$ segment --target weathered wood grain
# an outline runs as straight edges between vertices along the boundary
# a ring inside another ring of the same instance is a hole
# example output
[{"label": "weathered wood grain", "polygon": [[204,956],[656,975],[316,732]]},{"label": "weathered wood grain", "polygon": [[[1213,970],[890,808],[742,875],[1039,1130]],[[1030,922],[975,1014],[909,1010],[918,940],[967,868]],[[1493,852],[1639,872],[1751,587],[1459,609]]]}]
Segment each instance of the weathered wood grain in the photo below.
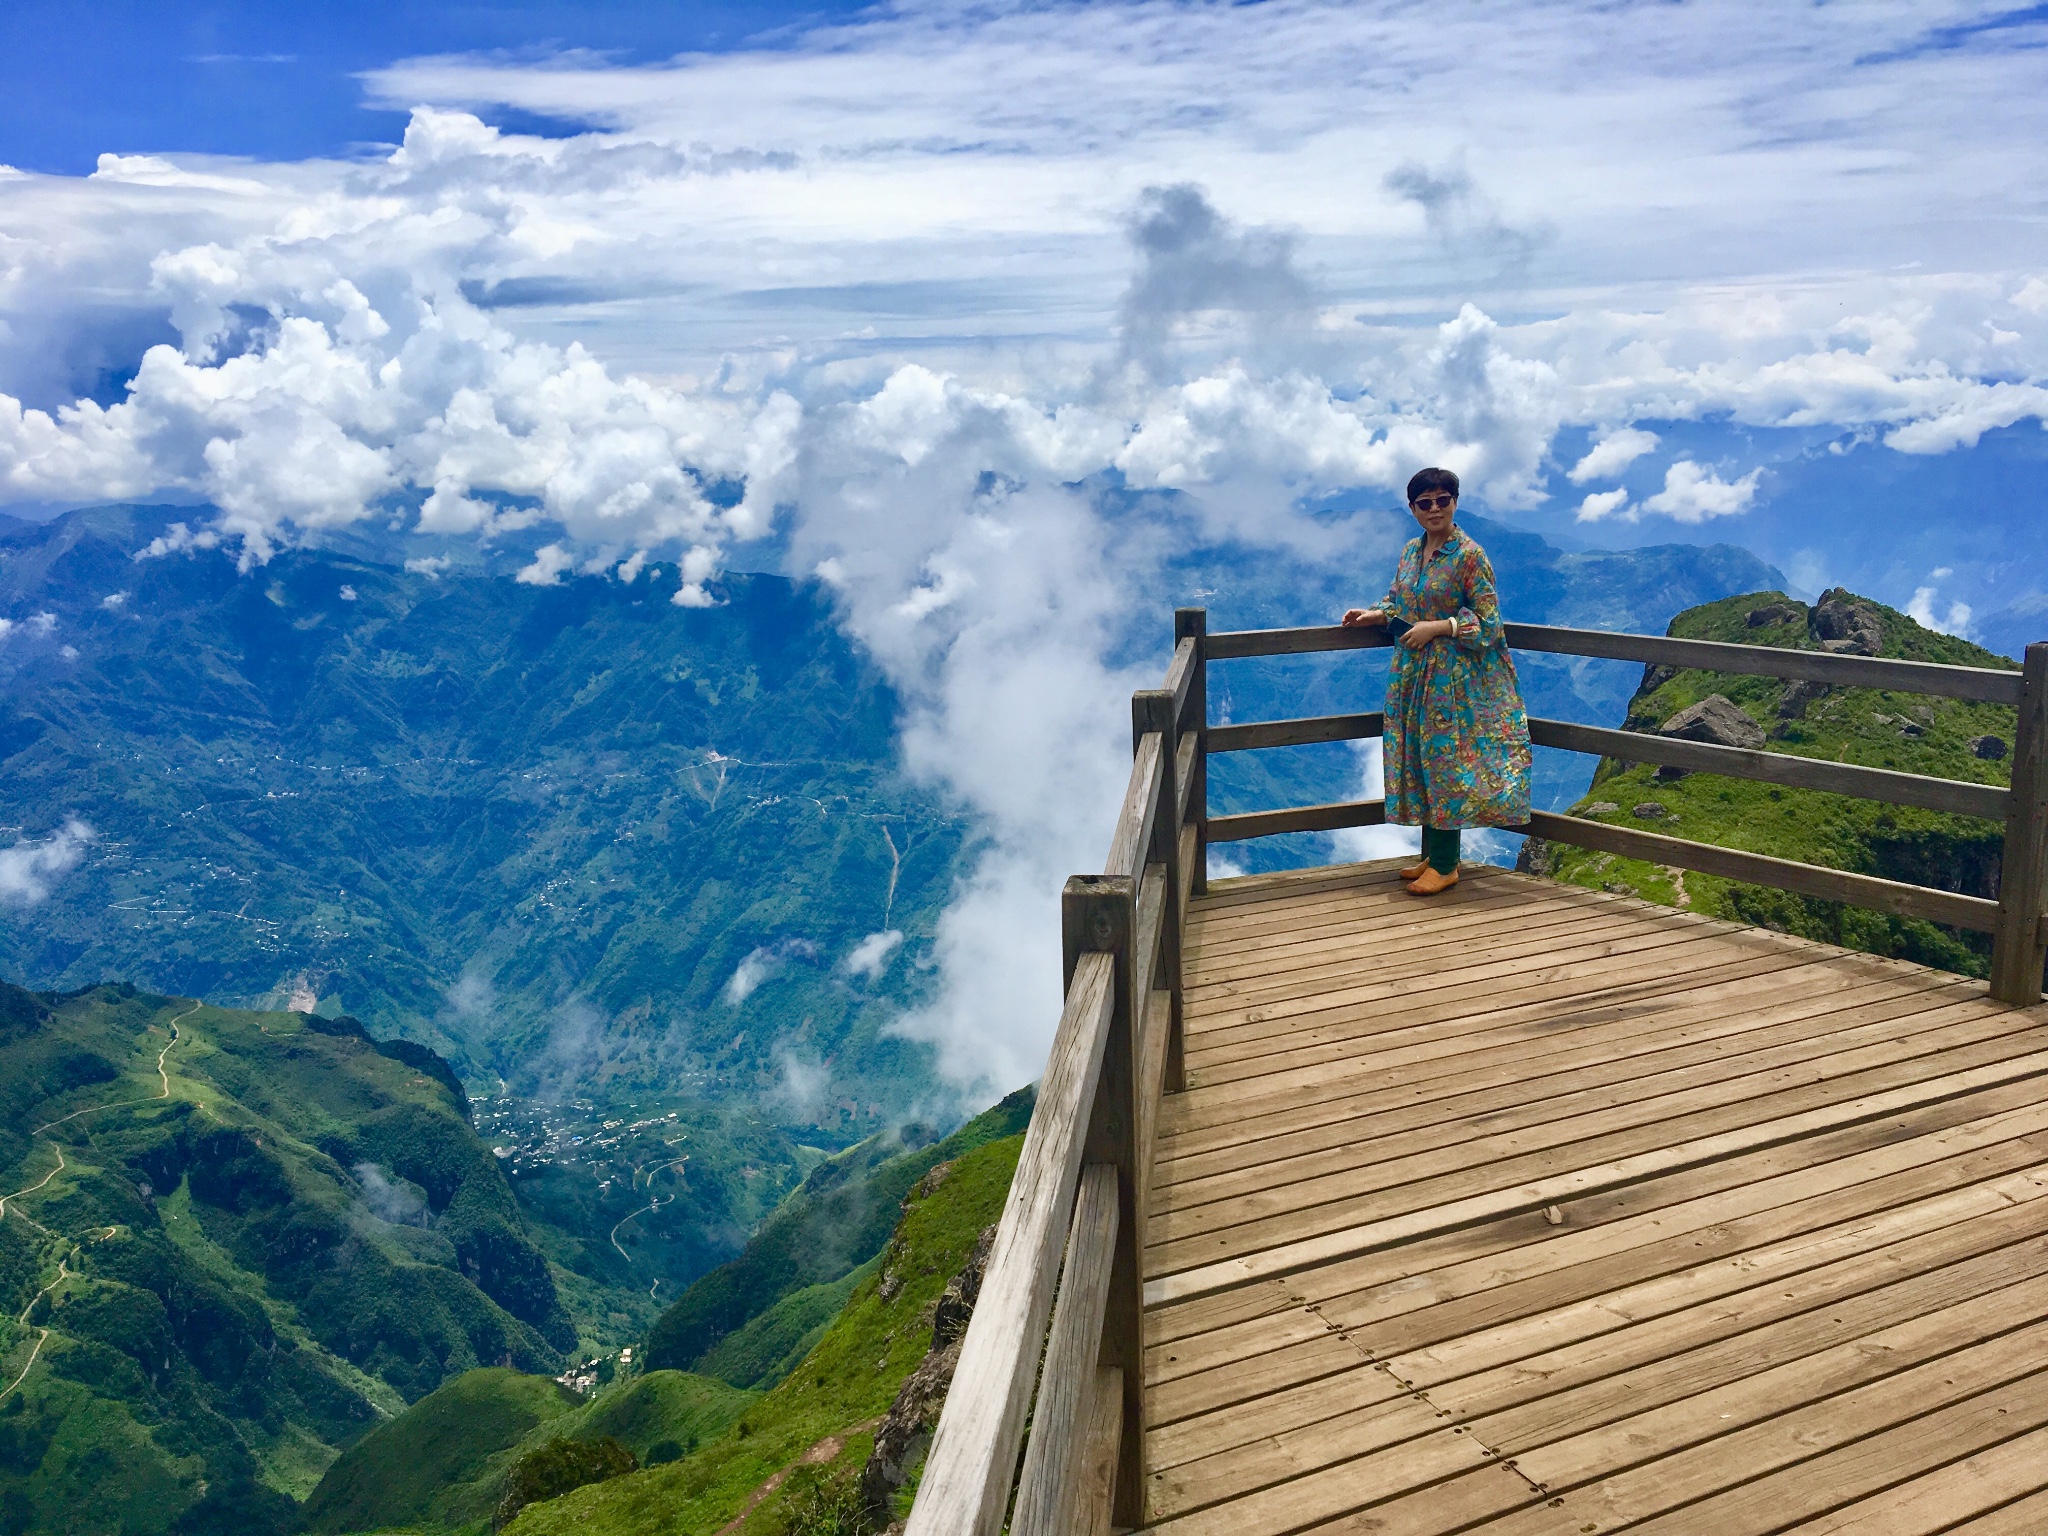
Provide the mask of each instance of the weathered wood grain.
[{"label": "weathered wood grain", "polygon": [[1058,1256],[1065,1237],[1114,1008],[1118,969],[1114,955],[1096,952],[1079,957],[981,1288],[908,1526],[908,1536],[995,1536],[1004,1519],[1052,1296]]},{"label": "weathered wood grain", "polygon": [[1112,1165],[1090,1164],[1081,1174],[1041,1376],[1010,1529],[1021,1536],[1068,1536],[1070,1512],[1079,1500],[1086,1461],[1086,1434],[1092,1418],[1090,1391],[1094,1388],[1119,1220],[1118,1172]]},{"label": "weathered wood grain", "polygon": [[1656,764],[2000,821],[2005,820],[2010,796],[2006,788],[1773,752],[1697,742],[1640,732],[1608,729],[1531,716],[1529,723],[1531,743],[1626,761]]},{"label": "weathered wood grain", "polygon": [[1384,824],[1384,801],[1371,801],[1335,803],[1238,814],[1209,818],[1205,829],[1206,841],[1214,843],[1299,832],[1326,831],[1350,827]]},{"label": "weathered wood grain", "polygon": [[2027,647],[2023,695],[2019,705],[2009,811],[2006,824],[1990,990],[2001,1001],[2024,1005],[2041,1000],[2045,937],[2044,901],[2048,901],[2048,641]]},{"label": "weathered wood grain", "polygon": [[1528,831],[1550,840],[1805,895],[1979,931],[1992,931],[1996,926],[2000,904],[1985,899],[1735,850],[1565,815],[1536,811],[1531,814]]},{"label": "weathered wood grain", "polygon": [[1218,753],[1371,738],[1384,734],[1384,713],[1376,711],[1367,713],[1213,725],[1208,729],[1208,752]]}]

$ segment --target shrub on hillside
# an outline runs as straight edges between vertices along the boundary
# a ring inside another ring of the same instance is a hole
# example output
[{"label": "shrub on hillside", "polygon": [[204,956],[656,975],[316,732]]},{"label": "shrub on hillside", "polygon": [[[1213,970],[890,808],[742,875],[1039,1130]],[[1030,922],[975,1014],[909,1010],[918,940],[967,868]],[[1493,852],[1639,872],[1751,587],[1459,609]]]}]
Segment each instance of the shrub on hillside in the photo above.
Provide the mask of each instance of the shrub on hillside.
[{"label": "shrub on hillside", "polygon": [[515,1462],[507,1476],[506,1491],[496,1511],[495,1524],[502,1529],[527,1505],[553,1499],[576,1488],[639,1470],[632,1453],[609,1436],[586,1442],[554,1437]]}]

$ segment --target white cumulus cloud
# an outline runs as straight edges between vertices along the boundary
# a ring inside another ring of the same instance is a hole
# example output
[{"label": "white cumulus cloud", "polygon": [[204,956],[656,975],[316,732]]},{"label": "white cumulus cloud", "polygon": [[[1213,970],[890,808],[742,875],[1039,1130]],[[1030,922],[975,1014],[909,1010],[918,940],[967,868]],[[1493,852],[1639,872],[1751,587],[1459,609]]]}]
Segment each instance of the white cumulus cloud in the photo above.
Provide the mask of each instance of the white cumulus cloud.
[{"label": "white cumulus cloud", "polygon": [[1700,523],[1713,518],[1745,513],[1754,503],[1762,471],[1754,469],[1732,482],[1722,480],[1716,473],[1690,460],[1680,459],[1668,467],[1663,489],[1642,502],[1642,510],[1686,523]]},{"label": "white cumulus cloud", "polygon": [[1612,477],[1632,462],[1655,449],[1661,440],[1655,432],[1635,428],[1625,428],[1605,434],[1571,469],[1567,476],[1573,484],[1582,484],[1595,479]]},{"label": "white cumulus cloud", "polygon": [[[882,6],[736,49],[626,67],[596,55],[409,59],[369,74],[372,97],[410,112],[403,144],[343,160],[264,164],[124,146],[90,177],[0,176],[0,504],[165,498],[204,504],[135,554],[144,560],[225,548],[246,566],[373,519],[480,544],[532,529],[536,585],[675,566],[674,603],[705,607],[734,552],[826,578],[842,622],[898,690],[904,765],[975,817],[979,852],[936,934],[933,998],[902,1021],[957,1083],[1004,1089],[1036,1075],[1058,1011],[1057,890],[1065,874],[1095,868],[1126,769],[1127,692],[1157,680],[1126,627],[1168,547],[1200,537],[1313,552],[1325,534],[1299,508],[1328,492],[1392,493],[1423,463],[1450,466],[1489,510],[1539,505],[1561,433],[1598,435],[1564,478],[1590,488],[1696,422],[1841,431],[1894,453],[1947,453],[2048,414],[2048,299],[2035,212],[2048,194],[2048,97],[2037,80],[2042,23],[1974,2],[1839,11],[1741,0],[1706,8],[1490,0],[1452,9],[1290,0],[1250,8],[1108,0],[1096,5]],[[1762,481],[1680,457],[1647,499],[1590,490],[1581,519],[1707,521],[1756,509]],[[737,1003],[791,957],[770,945],[741,961],[726,989]],[[582,127],[546,139],[488,126],[505,108]],[[441,544],[406,565],[429,579],[453,568]],[[123,391],[93,391],[109,357],[133,373]],[[1132,509],[1102,491],[1179,492]],[[1454,90],[1456,114],[1414,110]]]},{"label": "white cumulus cloud", "polygon": [[1582,501],[1576,513],[1577,520],[1584,522],[1598,521],[1616,515],[1629,503],[1629,492],[1625,489],[1618,488],[1607,492],[1590,493]]}]

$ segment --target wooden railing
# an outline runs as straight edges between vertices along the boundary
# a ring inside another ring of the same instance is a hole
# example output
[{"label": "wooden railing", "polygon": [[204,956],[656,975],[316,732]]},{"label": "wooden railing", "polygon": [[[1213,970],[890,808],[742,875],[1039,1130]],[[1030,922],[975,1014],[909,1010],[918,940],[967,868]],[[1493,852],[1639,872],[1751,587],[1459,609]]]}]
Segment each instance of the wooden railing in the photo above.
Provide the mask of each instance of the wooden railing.
[{"label": "wooden railing", "polygon": [[[1065,1000],[1028,1132],[908,1526],[909,1536],[1096,1533],[1144,1524],[1143,1227],[1161,1094],[1182,1087],[1181,940],[1188,897],[1203,890],[1209,843],[1382,823],[1383,801],[1348,802],[1209,817],[1206,790],[1208,754],[1379,736],[1380,713],[1222,725],[1207,723],[1207,664],[1214,660],[1387,646],[1382,631],[1330,627],[1207,634],[1204,609],[1175,613],[1175,648],[1163,688],[1132,696],[1134,763],[1102,873],[1070,878],[1061,896]],[[2017,710],[2011,789],[1532,718],[1536,744],[2001,820],[2006,835],[1998,901],[1733,850],[1541,811],[1522,830],[1559,842],[1993,933],[1992,996],[2013,1003],[2039,1001],[2048,942],[2048,643],[2032,645],[2017,672],[1510,623],[1506,638],[1514,648],[1930,694],[2007,705]]]},{"label": "wooden railing", "polygon": [[1202,734],[1207,715],[1202,610],[1176,614],[1176,645],[1163,687],[1132,696],[1133,766],[1102,874],[1070,878],[1062,894],[1065,1002],[1016,1172],[909,1522],[910,1536],[994,1536],[1006,1523],[1015,1536],[1094,1532],[1143,1524],[1142,1254],[1144,1217],[1160,1095],[1182,1085],[1180,938],[1191,884],[1199,881],[1206,778]]},{"label": "wooden railing", "polygon": [[[1998,900],[1724,848],[1657,833],[1540,811],[1520,830],[1554,841],[1994,935],[1990,995],[2015,1004],[2039,1001],[2048,942],[2048,846],[2048,642],[2028,646],[2022,670],[2010,671],[1757,646],[1510,623],[1504,627],[1510,648],[1939,696],[2005,705],[2016,711],[2010,788],[1531,717],[1530,736],[1537,745],[1932,809],[2003,823],[2004,837]],[[1381,824],[1383,801],[1356,801],[1209,818],[1203,829],[1204,844],[1279,834]],[[1376,713],[1210,727],[1207,750],[1219,752],[1379,736],[1384,717]],[[1314,628],[1220,633],[1207,638],[1204,660],[1385,647],[1393,643],[1379,629]]]}]

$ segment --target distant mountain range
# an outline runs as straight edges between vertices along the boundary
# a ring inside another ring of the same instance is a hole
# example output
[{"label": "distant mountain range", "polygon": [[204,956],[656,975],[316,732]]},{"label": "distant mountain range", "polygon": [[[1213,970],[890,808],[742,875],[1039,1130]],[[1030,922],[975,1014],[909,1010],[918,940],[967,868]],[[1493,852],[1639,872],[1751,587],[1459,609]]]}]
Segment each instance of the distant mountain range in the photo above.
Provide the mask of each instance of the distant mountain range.
[{"label": "distant mountain range", "polygon": [[8,831],[41,839],[81,822],[80,864],[0,932],[0,974],[54,988],[117,978],[232,1005],[340,1010],[442,1049],[470,1083],[531,1093],[693,1088],[716,1099],[760,1098],[797,1080],[817,1101],[786,1104],[786,1118],[854,1138],[885,1122],[920,1089],[922,1059],[880,1029],[917,991],[917,960],[947,896],[967,828],[895,771],[895,702],[881,677],[841,636],[817,595],[770,576],[729,577],[710,610],[673,607],[675,567],[654,567],[633,584],[585,578],[554,588],[380,566],[333,553],[290,553],[246,574],[216,551],[136,558],[163,535],[174,509],[102,508],[0,533],[0,614],[17,618],[0,651],[0,758]]}]

